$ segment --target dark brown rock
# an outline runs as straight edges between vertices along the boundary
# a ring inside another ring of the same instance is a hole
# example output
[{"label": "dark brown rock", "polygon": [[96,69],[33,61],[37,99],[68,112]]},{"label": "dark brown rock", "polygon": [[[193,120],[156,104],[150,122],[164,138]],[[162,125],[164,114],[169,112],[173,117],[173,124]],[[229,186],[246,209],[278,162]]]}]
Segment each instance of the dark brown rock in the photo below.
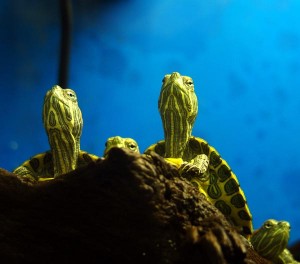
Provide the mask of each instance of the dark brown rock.
[{"label": "dark brown rock", "polygon": [[300,241],[297,242],[292,245],[291,246],[289,249],[293,256],[295,260],[300,261]]},{"label": "dark brown rock", "polygon": [[79,169],[51,181],[30,185],[19,180],[15,175],[3,170],[0,171],[0,263],[111,263],[115,262],[136,263],[267,263],[254,252],[218,210],[212,205],[187,181],[179,177],[178,172],[157,155],[144,156],[121,149],[112,149],[108,158]]}]

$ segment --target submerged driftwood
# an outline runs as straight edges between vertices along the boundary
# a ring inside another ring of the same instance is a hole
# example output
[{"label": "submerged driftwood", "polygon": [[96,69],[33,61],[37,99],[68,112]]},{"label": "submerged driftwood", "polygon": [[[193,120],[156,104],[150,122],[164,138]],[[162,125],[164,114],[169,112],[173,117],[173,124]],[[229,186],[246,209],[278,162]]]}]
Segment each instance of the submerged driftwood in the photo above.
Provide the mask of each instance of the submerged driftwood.
[{"label": "submerged driftwood", "polygon": [[21,182],[16,176],[4,170],[0,170],[0,263],[104,263],[121,262],[130,263],[268,263],[254,252],[219,211],[212,205],[187,181],[179,177],[178,172],[157,155],[147,157],[121,149],[112,149],[107,159],[96,162],[51,181],[32,184]]}]

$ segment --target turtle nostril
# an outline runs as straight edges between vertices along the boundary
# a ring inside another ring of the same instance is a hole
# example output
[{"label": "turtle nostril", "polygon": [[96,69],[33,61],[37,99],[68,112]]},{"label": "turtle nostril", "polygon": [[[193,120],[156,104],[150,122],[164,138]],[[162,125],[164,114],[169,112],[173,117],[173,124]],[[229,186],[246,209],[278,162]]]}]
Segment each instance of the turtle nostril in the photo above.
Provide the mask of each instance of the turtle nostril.
[{"label": "turtle nostril", "polygon": [[180,77],[180,74],[178,72],[174,72],[172,73],[170,78],[175,79]]}]

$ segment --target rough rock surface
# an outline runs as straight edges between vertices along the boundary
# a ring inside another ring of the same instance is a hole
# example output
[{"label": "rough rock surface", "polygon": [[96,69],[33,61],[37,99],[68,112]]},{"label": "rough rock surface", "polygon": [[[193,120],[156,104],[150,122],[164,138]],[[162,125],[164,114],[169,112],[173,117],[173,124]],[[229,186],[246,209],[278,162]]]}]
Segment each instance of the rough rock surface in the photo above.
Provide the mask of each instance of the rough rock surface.
[{"label": "rough rock surface", "polygon": [[50,181],[33,184],[21,182],[15,175],[0,169],[0,263],[116,263],[120,262],[129,263],[268,263],[254,252],[219,211],[212,205],[187,181],[179,177],[177,171],[157,155],[144,156],[121,149],[112,149],[107,159],[96,162]]}]

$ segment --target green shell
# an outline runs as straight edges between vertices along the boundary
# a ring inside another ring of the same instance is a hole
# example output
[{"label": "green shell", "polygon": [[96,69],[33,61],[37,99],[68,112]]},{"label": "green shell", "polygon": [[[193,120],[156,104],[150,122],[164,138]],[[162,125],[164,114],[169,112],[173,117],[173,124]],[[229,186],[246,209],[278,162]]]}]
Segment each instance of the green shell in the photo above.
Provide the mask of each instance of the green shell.
[{"label": "green shell", "polygon": [[[49,180],[54,178],[54,167],[52,154],[51,150],[43,153],[38,154],[26,161],[12,172],[18,175],[24,180],[28,179],[32,181],[42,181]],[[105,144],[104,157],[106,157],[108,153],[113,147],[122,148],[126,148],[134,152],[139,153],[139,148],[137,143],[134,139],[130,138],[124,138],[117,136],[108,138]],[[85,151],[80,150],[79,153],[76,168],[82,167],[93,161],[100,159],[98,156],[91,154]]]},{"label": "green shell", "polygon": [[[241,233],[247,237],[252,234],[253,229],[252,224],[252,217],[246,201],[244,193],[239,184],[236,176],[232,171],[226,161],[222,159],[218,152],[204,140],[198,137],[191,136],[189,140],[183,155],[182,160],[188,162],[194,159],[198,154],[206,154],[209,159],[208,169],[206,173],[206,177],[200,179],[194,178],[190,180],[197,185],[200,191],[206,196],[208,200],[218,208],[222,213],[230,218],[235,226],[242,228]],[[165,141],[163,140],[150,146],[145,152],[145,154],[149,154],[152,150],[163,157],[165,156]]]},{"label": "green shell", "polygon": [[[28,179],[32,181],[40,181],[49,180],[54,178],[54,172],[53,159],[51,151],[46,151],[48,152],[41,153],[34,156],[25,162],[15,169],[14,169],[13,173],[19,175],[21,179],[25,180]],[[96,161],[100,158],[97,156],[81,150],[78,155],[78,159],[76,168],[78,168],[86,165],[92,161]]]}]

